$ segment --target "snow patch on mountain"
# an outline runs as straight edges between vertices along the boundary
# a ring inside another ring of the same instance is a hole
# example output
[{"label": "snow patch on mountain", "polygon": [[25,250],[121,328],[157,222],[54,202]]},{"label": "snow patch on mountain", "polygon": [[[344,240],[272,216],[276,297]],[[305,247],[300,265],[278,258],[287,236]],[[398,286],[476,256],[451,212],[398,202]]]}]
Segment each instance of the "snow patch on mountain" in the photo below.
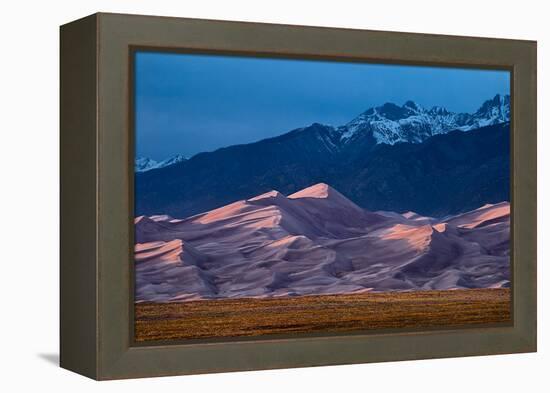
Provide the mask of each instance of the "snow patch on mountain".
[{"label": "snow patch on mountain", "polygon": [[158,165],[158,162],[154,160],[147,157],[136,157],[135,162],[135,172],[144,172],[150,170],[154,168]]},{"label": "snow patch on mountain", "polygon": [[159,162],[156,168],[160,168],[176,164],[180,162],[186,161],[187,159],[186,157],[180,154],[175,155],[164,160]]},{"label": "snow patch on mountain", "polygon": [[146,157],[137,157],[135,160],[135,172],[145,172],[153,169],[157,169],[173,165],[187,160],[187,158],[180,154],[173,156],[161,161],[157,161]]},{"label": "snow patch on mountain", "polygon": [[510,95],[497,95],[492,99],[485,101],[475,113],[455,113],[437,105],[428,110],[413,101],[407,101],[401,106],[391,103],[369,109],[345,125],[338,128],[341,135],[341,141],[345,143],[351,142],[362,135],[371,134],[377,142],[392,145],[399,142],[420,143],[432,136],[458,130],[466,131],[509,121],[510,117]]}]

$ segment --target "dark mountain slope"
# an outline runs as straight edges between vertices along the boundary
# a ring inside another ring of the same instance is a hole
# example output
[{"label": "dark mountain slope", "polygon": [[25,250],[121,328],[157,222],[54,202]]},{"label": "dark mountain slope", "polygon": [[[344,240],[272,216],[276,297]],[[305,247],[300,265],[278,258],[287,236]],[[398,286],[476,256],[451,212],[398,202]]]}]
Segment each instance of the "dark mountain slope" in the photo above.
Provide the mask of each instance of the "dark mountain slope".
[{"label": "dark mountain slope", "polygon": [[401,212],[409,210],[425,215],[440,217],[446,215],[471,210],[484,204],[510,200],[509,191],[509,152],[510,148],[509,123],[504,123],[466,132],[456,131],[432,137],[420,144],[404,143],[392,145],[377,145],[372,151],[353,163],[353,168],[331,183],[363,208],[374,210],[385,210]]},{"label": "dark mountain slope", "polygon": [[291,193],[339,173],[335,164],[339,151],[338,136],[333,128],[317,124],[304,128],[298,129],[274,138],[267,139],[251,144],[231,146],[212,152],[199,154],[186,161],[168,167],[136,174],[136,215],[169,214],[178,217],[183,217],[198,213],[277,188],[284,193]]},{"label": "dark mountain slope", "polygon": [[334,128],[317,124],[276,137],[245,145],[232,146],[209,153],[202,153],[182,163],[136,175],[136,215],[169,214],[176,217],[186,217],[275,189],[285,194],[289,194],[315,183],[324,182],[332,185],[361,207],[373,210],[388,210],[400,212],[412,210],[425,215],[442,216],[470,210],[487,203],[509,200],[509,122],[465,132],[457,131],[431,137],[423,143],[365,144],[342,143]]}]

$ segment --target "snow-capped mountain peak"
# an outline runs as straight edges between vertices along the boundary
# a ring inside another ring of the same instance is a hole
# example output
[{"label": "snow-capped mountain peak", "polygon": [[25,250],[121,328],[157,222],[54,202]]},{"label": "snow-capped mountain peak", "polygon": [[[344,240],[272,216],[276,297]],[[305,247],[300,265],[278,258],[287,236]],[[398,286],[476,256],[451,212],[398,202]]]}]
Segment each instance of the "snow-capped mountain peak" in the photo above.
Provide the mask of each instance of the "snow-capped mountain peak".
[{"label": "snow-capped mountain peak", "polygon": [[149,170],[161,168],[173,165],[183,161],[187,161],[187,158],[180,154],[176,154],[178,155],[173,156],[161,161],[157,161],[146,157],[136,157],[135,162],[135,173],[150,171]]},{"label": "snow-capped mountain peak", "polygon": [[452,114],[446,108],[439,106],[434,106],[429,110],[429,114],[433,116],[442,115],[447,115]]},{"label": "snow-capped mountain peak", "polygon": [[179,163],[180,162],[185,161],[188,159],[186,157],[180,154],[176,155],[168,158],[158,163],[157,168],[165,167],[168,166]]},{"label": "snow-capped mountain peak", "polygon": [[474,115],[475,117],[486,121],[491,124],[495,124],[501,122],[509,121],[510,115],[510,96],[508,95],[501,96],[499,93],[493,99],[485,101],[482,105]]},{"label": "snow-capped mountain peak", "polygon": [[154,160],[147,157],[136,157],[135,162],[135,172],[144,172],[154,168],[158,165],[158,162]]},{"label": "snow-capped mountain peak", "polygon": [[422,112],[424,112],[424,110],[420,105],[413,101],[409,100],[404,103],[403,108],[406,108],[412,111],[417,113]]},{"label": "snow-capped mountain peak", "polygon": [[401,106],[391,103],[386,103],[377,107],[370,108],[345,125],[338,128],[341,134],[341,142],[348,143],[365,136],[371,136],[375,139],[376,143],[393,144],[401,142],[420,143],[431,136],[448,132],[454,130],[468,131],[473,129],[509,121],[510,115],[510,95],[497,95],[492,99],[485,101],[475,113],[454,113],[441,106],[435,106],[428,110],[413,101],[407,101]]}]

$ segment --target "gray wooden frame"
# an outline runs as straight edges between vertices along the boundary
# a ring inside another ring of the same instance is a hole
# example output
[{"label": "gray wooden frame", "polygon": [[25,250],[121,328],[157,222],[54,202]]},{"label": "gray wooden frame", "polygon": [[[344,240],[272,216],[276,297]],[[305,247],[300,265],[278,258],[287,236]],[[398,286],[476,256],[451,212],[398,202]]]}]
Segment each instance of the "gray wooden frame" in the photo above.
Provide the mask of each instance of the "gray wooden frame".
[{"label": "gray wooden frame", "polygon": [[[60,366],[96,379],[109,379],[263,369],[525,352],[536,351],[536,42],[526,41],[233,22],[98,13],[61,27],[61,315]],[[137,47],[161,48],[165,50],[209,51],[305,58],[327,58],[336,60],[509,69],[512,73],[512,259],[513,324],[508,326],[426,331],[403,331],[259,339],[144,346],[133,346],[132,267],[133,145],[130,86],[131,80],[130,53]]]}]

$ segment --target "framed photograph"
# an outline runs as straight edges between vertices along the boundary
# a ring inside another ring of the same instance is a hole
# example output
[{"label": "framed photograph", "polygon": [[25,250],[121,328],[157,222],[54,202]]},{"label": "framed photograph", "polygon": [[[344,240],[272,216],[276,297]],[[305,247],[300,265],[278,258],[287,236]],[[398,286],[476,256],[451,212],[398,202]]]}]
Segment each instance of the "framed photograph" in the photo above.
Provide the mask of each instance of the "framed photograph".
[{"label": "framed photograph", "polygon": [[536,351],[536,42],[525,41],[127,15],[101,13],[61,26],[61,366],[96,379],[108,379],[525,352]]}]

